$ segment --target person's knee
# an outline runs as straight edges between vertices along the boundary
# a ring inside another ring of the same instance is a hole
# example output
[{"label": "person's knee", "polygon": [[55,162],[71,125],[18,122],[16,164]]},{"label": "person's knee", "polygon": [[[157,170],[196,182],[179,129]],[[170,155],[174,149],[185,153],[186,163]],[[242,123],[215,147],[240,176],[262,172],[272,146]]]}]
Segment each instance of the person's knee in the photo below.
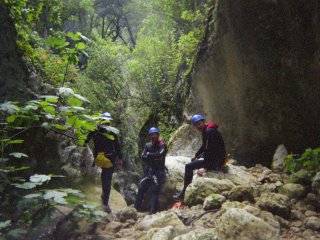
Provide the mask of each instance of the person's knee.
[{"label": "person's knee", "polygon": [[192,170],[192,165],[189,163],[185,165],[185,171],[189,171]]}]

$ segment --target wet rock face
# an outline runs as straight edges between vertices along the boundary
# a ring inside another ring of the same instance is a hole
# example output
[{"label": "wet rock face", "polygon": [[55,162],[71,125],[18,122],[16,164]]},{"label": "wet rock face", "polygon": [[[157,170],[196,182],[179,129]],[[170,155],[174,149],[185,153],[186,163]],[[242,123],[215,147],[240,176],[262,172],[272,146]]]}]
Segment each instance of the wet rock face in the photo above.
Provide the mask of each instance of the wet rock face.
[{"label": "wet rock face", "polygon": [[26,89],[25,82],[27,74],[26,75],[26,70],[21,60],[21,55],[19,57],[16,43],[16,39],[17,33],[13,23],[9,16],[9,12],[2,0],[0,3],[0,63],[0,102],[7,100],[21,100],[25,99],[26,93]]},{"label": "wet rock face", "polygon": [[[186,112],[190,115],[196,112],[203,112],[208,119],[217,122],[225,140],[228,151],[242,164],[264,163],[270,165],[275,148],[281,143],[285,144],[289,152],[296,152],[304,150],[308,146],[315,147],[319,138],[320,116],[318,112],[320,101],[313,101],[317,98],[320,88],[320,40],[320,23],[319,19],[320,5],[317,0],[306,1],[258,1],[228,0],[226,1],[217,1],[212,17],[209,21],[206,38],[199,52],[197,65],[195,66],[190,101]],[[246,159],[250,155],[250,162]]]}]

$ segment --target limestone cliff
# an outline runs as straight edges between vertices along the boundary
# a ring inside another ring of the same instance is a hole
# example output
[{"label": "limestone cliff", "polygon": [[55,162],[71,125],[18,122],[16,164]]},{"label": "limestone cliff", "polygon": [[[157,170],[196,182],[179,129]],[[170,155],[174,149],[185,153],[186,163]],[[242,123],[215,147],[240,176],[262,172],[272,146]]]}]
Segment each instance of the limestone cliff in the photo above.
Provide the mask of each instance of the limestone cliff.
[{"label": "limestone cliff", "polygon": [[316,0],[307,1],[272,0],[256,1],[234,0],[217,1],[213,3],[214,7],[209,18],[205,39],[200,48],[194,70],[192,87],[186,114],[190,115],[197,112],[205,114],[209,120],[214,120],[219,124],[227,145],[228,152],[243,163],[250,164],[254,161],[269,164],[277,145],[284,143],[289,152],[301,151],[307,147],[319,145],[320,127],[319,103],[320,78],[320,2]]}]

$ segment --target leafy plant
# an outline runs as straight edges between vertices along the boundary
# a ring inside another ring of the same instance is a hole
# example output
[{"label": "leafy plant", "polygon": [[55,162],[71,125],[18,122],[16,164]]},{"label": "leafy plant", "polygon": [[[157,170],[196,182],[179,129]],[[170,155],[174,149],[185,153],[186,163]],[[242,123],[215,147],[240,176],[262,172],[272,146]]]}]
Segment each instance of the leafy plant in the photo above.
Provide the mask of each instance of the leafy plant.
[{"label": "leafy plant", "polygon": [[304,153],[300,156],[296,154],[288,154],[284,160],[284,168],[291,173],[295,173],[302,169],[306,170],[310,173],[311,177],[315,175],[316,173],[320,171],[320,148],[314,148],[316,149],[307,148]]}]

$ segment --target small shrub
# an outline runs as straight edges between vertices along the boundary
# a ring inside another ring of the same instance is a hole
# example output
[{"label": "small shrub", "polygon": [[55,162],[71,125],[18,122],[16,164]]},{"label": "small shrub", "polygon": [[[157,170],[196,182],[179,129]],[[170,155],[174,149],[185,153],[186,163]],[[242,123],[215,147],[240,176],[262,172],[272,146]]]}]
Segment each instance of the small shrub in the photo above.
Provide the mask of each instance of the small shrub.
[{"label": "small shrub", "polygon": [[306,170],[311,174],[309,175],[313,176],[318,172],[320,171],[320,148],[314,148],[316,149],[307,148],[304,153],[300,156],[296,154],[289,154],[284,160],[284,168],[292,174],[296,173],[297,172],[302,169]]}]

